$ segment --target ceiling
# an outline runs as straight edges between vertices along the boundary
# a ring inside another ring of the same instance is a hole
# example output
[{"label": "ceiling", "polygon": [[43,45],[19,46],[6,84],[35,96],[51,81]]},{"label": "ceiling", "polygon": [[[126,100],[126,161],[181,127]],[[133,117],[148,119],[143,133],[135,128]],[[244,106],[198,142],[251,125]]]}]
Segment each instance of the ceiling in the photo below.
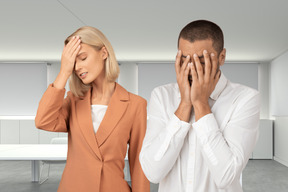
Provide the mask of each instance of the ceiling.
[{"label": "ceiling", "polygon": [[236,1],[226,0],[187,1],[165,0],[149,0],[141,1],[135,0],[101,1],[83,0],[79,1],[73,0],[0,0],[0,61],[37,61],[54,62],[60,61],[64,39],[78,28],[85,25],[90,25],[99,29],[107,36],[115,50],[117,59],[121,62],[158,61],[174,61],[177,49],[177,38],[180,31],[190,21],[198,19],[207,19],[216,23],[223,29],[225,38],[225,46],[227,50],[227,61],[234,61],[265,62],[271,60],[288,50],[288,0],[273,1],[269,0]]}]

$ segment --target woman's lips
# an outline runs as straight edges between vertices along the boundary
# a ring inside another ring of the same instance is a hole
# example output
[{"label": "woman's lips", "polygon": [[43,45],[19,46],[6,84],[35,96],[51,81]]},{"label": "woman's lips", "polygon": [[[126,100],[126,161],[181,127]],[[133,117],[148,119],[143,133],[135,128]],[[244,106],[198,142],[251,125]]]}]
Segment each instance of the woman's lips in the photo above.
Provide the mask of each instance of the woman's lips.
[{"label": "woman's lips", "polygon": [[84,79],[87,75],[89,73],[85,72],[83,73],[82,73],[79,75],[81,79]]}]

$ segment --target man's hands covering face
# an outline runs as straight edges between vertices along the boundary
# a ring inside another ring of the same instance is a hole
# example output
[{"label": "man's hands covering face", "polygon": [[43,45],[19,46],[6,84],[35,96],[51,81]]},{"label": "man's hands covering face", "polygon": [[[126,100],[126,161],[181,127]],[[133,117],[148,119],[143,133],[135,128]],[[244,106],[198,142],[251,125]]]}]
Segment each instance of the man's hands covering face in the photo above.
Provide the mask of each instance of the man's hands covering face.
[{"label": "man's hands covering face", "polygon": [[217,59],[214,53],[209,54],[205,49],[203,53],[205,64],[205,66],[201,65],[199,57],[195,54],[193,55],[194,63],[189,64],[188,67],[190,67],[191,72],[193,81],[192,82],[190,100],[191,98],[191,102],[195,108],[197,104],[198,105],[205,104],[209,105],[208,100],[211,94],[215,88],[218,81],[220,77],[220,70],[218,70],[219,65],[218,64]]},{"label": "man's hands covering face", "polygon": [[[203,55],[205,64],[202,65],[199,58],[195,53],[192,60],[189,54],[181,64],[182,52],[179,50],[176,57],[175,66],[177,81],[179,88],[181,96],[181,101],[179,107],[190,107],[190,108],[194,107],[195,117],[196,121],[203,116],[212,112],[209,105],[208,100],[216,85],[220,77],[220,70],[218,70],[219,66],[216,56],[211,52],[210,56],[206,50],[203,51]],[[188,78],[189,72],[192,76],[192,85],[189,84]]]},{"label": "man's hands covering face", "polygon": [[188,55],[183,63],[181,64],[182,57],[182,53],[181,50],[179,50],[176,57],[175,66],[177,82],[178,84],[181,96],[181,103],[188,106],[191,106],[192,103],[191,102],[190,94],[191,90],[190,85],[188,79],[188,77],[190,69],[188,66],[188,64],[190,61],[190,56]]}]

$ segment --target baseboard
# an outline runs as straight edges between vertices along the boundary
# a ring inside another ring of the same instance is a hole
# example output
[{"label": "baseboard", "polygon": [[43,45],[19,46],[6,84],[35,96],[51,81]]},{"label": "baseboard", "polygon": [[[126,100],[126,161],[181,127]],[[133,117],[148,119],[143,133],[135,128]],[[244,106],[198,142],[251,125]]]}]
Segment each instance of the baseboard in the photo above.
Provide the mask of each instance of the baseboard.
[{"label": "baseboard", "polygon": [[281,159],[275,156],[274,155],[274,160],[288,167],[288,161]]}]

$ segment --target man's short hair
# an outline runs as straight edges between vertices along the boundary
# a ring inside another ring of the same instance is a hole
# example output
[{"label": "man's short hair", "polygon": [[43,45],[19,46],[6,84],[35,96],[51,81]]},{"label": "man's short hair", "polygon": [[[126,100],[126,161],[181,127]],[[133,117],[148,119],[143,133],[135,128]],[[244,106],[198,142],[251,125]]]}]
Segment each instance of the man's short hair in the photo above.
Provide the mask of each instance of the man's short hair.
[{"label": "man's short hair", "polygon": [[181,31],[178,38],[178,47],[180,38],[187,40],[192,43],[198,40],[204,40],[211,39],[213,43],[213,48],[217,51],[218,55],[223,50],[224,46],[224,36],[222,31],[220,27],[216,24],[210,21],[204,20],[196,20],[186,25]]}]

